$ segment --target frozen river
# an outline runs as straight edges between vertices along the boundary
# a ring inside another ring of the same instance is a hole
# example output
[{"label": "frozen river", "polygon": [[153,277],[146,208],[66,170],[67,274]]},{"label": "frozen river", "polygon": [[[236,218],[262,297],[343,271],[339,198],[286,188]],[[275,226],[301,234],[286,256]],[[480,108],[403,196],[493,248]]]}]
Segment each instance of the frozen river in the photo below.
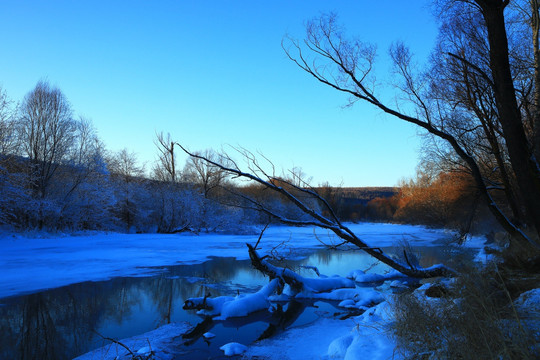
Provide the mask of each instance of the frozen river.
[{"label": "frozen river", "polygon": [[[246,242],[254,243],[259,235],[154,235],[97,234],[93,236],[33,238],[7,236],[1,239],[6,249],[0,257],[0,267],[7,275],[0,280],[0,327],[3,335],[0,341],[0,359],[18,358],[69,359],[109,343],[103,337],[122,339],[146,332],[169,323],[187,322],[194,326],[204,320],[193,312],[181,309],[186,298],[208,295],[214,296],[254,293],[269,281],[253,269],[247,259]],[[248,344],[266,335],[273,335],[287,328],[302,326],[326,317],[334,319],[346,315],[333,302],[307,301],[288,304],[280,316],[267,312],[233,321],[219,321],[201,325],[216,335],[212,342],[196,335],[179,345],[176,359],[219,358],[223,354],[217,346],[234,340]],[[290,259],[280,265],[294,269],[306,276],[316,276],[313,271],[302,266],[316,266],[322,274],[346,276],[350,271],[359,269],[381,274],[390,270],[359,251],[330,251],[322,248],[321,242],[334,243],[339,242],[324,231],[302,228],[274,227],[264,233],[262,254],[280,244],[279,253]],[[429,266],[449,258],[448,249],[440,246],[451,238],[452,233],[413,226],[362,224],[351,227],[370,246],[385,247],[390,253],[399,251],[391,246],[404,240],[411,242],[421,254],[422,266]]]}]

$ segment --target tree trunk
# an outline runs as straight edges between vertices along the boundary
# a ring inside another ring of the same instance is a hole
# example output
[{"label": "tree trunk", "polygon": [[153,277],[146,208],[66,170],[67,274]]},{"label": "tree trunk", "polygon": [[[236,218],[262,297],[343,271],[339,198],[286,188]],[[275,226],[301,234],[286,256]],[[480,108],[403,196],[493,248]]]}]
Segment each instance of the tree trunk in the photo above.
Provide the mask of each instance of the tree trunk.
[{"label": "tree trunk", "polygon": [[536,231],[540,236],[540,171],[533,155],[529,150],[527,138],[523,126],[521,116],[518,106],[510,68],[507,36],[505,27],[504,10],[507,2],[499,0],[476,0],[482,11],[488,31],[488,40],[490,47],[490,66],[493,76],[495,99],[512,167],[516,176],[516,181],[525,206],[525,220],[527,224],[535,227]]},{"label": "tree trunk", "polygon": [[534,100],[532,116],[533,116],[533,146],[535,158],[537,162],[540,161],[540,54],[539,35],[540,27],[539,0],[530,0],[531,8],[531,26],[533,41],[534,63]]}]

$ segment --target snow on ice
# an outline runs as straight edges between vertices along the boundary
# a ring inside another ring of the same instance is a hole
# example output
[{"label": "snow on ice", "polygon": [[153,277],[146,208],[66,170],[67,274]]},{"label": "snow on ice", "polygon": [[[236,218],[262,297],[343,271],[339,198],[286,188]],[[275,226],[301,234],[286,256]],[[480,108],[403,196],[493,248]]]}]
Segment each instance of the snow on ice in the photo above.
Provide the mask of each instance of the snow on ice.
[{"label": "snow on ice", "polygon": [[246,346],[235,342],[231,342],[220,347],[220,349],[224,351],[225,356],[230,356],[239,355],[243,353],[247,350]]}]

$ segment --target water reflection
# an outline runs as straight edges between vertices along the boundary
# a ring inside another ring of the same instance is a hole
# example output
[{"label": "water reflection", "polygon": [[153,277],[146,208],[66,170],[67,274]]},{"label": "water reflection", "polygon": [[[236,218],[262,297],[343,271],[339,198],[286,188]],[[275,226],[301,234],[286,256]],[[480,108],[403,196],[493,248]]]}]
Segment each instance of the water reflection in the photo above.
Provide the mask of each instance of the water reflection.
[{"label": "water reflection", "polygon": [[[256,316],[224,322],[205,320],[193,313],[182,309],[185,299],[192,297],[201,297],[210,292],[213,297],[218,296],[254,292],[269,280],[252,269],[248,261],[237,261],[232,258],[216,258],[197,265],[182,265],[164,268],[160,276],[141,278],[118,278],[107,281],[82,283],[25,296],[0,299],[0,359],[70,359],[93,349],[108,344],[96,332],[106,337],[121,339],[144,333],[167,323],[186,321],[194,325],[199,324],[199,328],[188,341],[194,348],[186,349],[186,353],[208,348],[200,356],[213,356],[220,351],[210,347],[199,336],[210,329],[218,335],[213,342],[222,344],[243,337],[247,343],[275,335],[293,324],[298,325],[313,321],[313,315],[322,309],[329,313],[334,311],[321,303],[291,302],[278,307],[274,313],[262,312]],[[373,259],[360,252],[319,251],[302,260],[292,261],[280,265],[295,269],[306,276],[315,276],[312,270],[300,267],[304,265],[317,266],[322,273],[346,275],[350,270],[371,268],[371,272],[385,272],[387,267],[374,263]],[[426,248],[422,250],[422,266],[429,266],[450,256],[440,248]]]}]

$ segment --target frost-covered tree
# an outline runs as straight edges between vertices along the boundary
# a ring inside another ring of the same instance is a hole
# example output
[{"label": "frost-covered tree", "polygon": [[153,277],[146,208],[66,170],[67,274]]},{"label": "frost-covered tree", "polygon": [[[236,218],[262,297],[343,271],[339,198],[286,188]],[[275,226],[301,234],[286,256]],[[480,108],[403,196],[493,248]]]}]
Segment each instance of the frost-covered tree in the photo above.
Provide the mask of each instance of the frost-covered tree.
[{"label": "frost-covered tree", "polygon": [[16,156],[17,148],[19,143],[16,131],[16,125],[15,118],[16,110],[12,100],[10,100],[5,91],[0,86],[0,194],[0,223],[13,223],[17,222],[17,214],[28,205],[29,195],[26,189],[28,178],[25,174],[20,160]]},{"label": "frost-covered tree", "polygon": [[123,223],[126,230],[131,231],[136,230],[136,220],[139,210],[139,205],[136,200],[139,195],[143,192],[143,188],[141,184],[143,180],[144,168],[138,164],[136,153],[130,152],[126,149],[122,149],[110,158],[108,164],[108,168],[115,185],[116,203],[114,207],[114,212],[117,218]]},{"label": "frost-covered tree", "polygon": [[0,156],[13,155],[16,151],[19,143],[16,131],[16,125],[15,121],[16,109],[12,100],[8,96],[4,89],[0,86]]},{"label": "frost-covered tree", "polygon": [[[203,194],[205,198],[209,197],[212,190],[219,188],[224,182],[226,175],[223,170],[213,165],[198,158],[191,157],[187,159],[183,172],[184,181],[195,185]],[[217,162],[225,160],[216,152],[212,150],[206,150],[197,154],[202,156],[202,157],[210,159]]]},{"label": "frost-covered tree", "polygon": [[77,126],[73,118],[71,106],[66,97],[57,87],[51,87],[49,83],[44,81],[39,81],[33,90],[26,95],[21,105],[18,127],[21,144],[22,155],[28,158],[30,165],[30,175],[32,179],[35,198],[45,198],[53,177],[61,165],[65,165],[76,139]]}]

